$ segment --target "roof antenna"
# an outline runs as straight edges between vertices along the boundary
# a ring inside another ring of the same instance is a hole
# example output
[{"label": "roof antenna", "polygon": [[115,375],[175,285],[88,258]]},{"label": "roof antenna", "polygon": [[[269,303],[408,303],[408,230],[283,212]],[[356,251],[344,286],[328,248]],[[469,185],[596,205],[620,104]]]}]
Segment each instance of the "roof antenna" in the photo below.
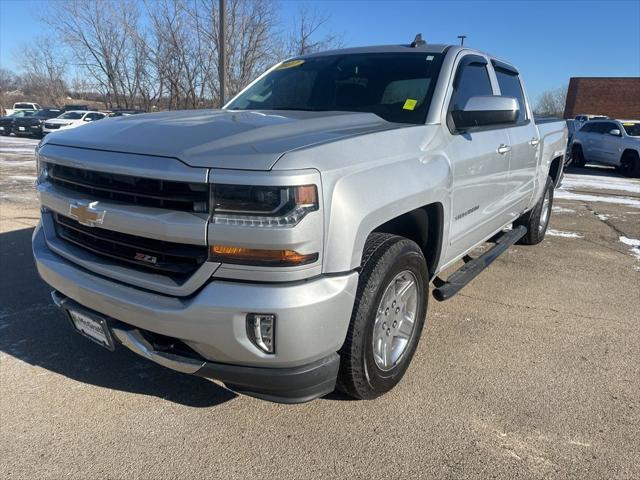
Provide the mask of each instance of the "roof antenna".
[{"label": "roof antenna", "polygon": [[457,38],[460,39],[461,43],[459,44],[462,46],[464,46],[464,41],[466,37],[467,39],[467,36],[465,35],[458,35]]},{"label": "roof antenna", "polygon": [[411,48],[415,48],[417,47],[426,45],[426,40],[425,42],[422,38],[422,34],[420,33],[418,33],[413,41],[410,45]]}]

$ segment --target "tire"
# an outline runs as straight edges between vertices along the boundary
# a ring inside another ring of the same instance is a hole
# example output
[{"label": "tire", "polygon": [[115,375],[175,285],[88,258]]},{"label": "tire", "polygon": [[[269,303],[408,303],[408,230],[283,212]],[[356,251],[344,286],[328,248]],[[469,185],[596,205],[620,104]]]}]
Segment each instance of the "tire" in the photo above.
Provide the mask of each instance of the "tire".
[{"label": "tire", "polygon": [[533,209],[522,216],[514,222],[514,226],[518,226],[523,225],[527,227],[527,233],[517,243],[527,245],[535,245],[541,242],[544,238],[547,230],[551,215],[553,201],[554,187],[553,181],[551,177],[547,177],[545,189],[540,199]]},{"label": "tire", "polygon": [[[337,383],[337,388],[348,395],[358,399],[373,399],[391,390],[403,377],[416,349],[425,320],[428,298],[428,285],[429,279],[424,255],[416,243],[406,238],[390,234],[373,232],[366,241],[355,302],[345,342],[339,353],[341,360]],[[404,295],[397,295],[398,289],[405,290]],[[413,323],[406,320],[413,312]]]},{"label": "tire", "polygon": [[574,145],[572,148],[572,154],[571,152],[572,160],[572,166],[579,168],[585,168],[586,160],[583,154],[582,146],[578,145]]},{"label": "tire", "polygon": [[634,178],[640,178],[640,159],[638,153],[631,151],[632,152],[626,151],[621,158],[619,170],[623,175]]}]

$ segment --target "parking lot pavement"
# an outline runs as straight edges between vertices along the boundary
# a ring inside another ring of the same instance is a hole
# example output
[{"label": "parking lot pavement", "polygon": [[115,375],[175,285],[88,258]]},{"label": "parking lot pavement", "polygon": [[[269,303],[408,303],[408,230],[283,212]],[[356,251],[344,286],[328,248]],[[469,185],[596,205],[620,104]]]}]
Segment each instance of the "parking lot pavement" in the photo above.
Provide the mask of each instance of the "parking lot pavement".
[{"label": "parking lot pavement", "polygon": [[415,358],[404,380],[393,392],[372,402],[352,401],[338,394],[299,406],[276,405],[236,395],[207,380],[175,373],[148,362],[123,349],[111,353],[78,336],[50,303],[49,290],[37,277],[30,251],[30,236],[38,215],[32,183],[36,168],[28,150],[36,142],[2,137],[0,143],[0,477],[5,479],[66,478],[399,478],[574,478],[579,479],[640,478],[640,245],[640,181],[619,178],[610,170],[592,167],[567,174],[564,188],[557,191],[551,229],[545,241],[536,247],[514,246],[450,302],[430,302],[427,323]]}]

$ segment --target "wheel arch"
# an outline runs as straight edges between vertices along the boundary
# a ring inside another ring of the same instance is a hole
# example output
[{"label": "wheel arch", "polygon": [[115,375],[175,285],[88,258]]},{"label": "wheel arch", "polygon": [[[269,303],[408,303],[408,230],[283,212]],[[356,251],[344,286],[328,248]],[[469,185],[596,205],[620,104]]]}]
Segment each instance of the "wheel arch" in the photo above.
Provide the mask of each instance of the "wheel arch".
[{"label": "wheel arch", "polygon": [[429,274],[432,277],[435,273],[437,267],[441,256],[444,230],[444,208],[442,203],[437,202],[422,206],[397,216],[385,222],[373,229],[371,233],[378,232],[395,234],[409,239],[415,242],[421,249],[425,257]]},{"label": "wheel arch", "polygon": [[551,161],[549,171],[549,175],[552,179],[554,183],[554,187],[558,187],[562,177],[563,170],[564,160],[562,156],[558,156]]}]

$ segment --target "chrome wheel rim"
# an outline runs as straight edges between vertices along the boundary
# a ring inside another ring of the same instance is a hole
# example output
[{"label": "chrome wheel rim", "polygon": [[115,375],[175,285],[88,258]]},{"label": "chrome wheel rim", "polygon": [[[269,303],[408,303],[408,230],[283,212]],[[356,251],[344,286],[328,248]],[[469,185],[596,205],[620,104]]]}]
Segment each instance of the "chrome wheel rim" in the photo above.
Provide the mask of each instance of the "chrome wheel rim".
[{"label": "chrome wheel rim", "polygon": [[543,202],[542,209],[539,226],[539,231],[540,233],[544,231],[547,225],[549,218],[549,209],[550,199],[549,190],[547,190],[544,197]]},{"label": "chrome wheel rim", "polygon": [[373,356],[377,367],[384,372],[390,370],[399,362],[407,348],[414,332],[418,307],[418,286],[416,277],[412,272],[405,270],[396,275],[387,286],[379,303],[374,324],[373,343]]}]

